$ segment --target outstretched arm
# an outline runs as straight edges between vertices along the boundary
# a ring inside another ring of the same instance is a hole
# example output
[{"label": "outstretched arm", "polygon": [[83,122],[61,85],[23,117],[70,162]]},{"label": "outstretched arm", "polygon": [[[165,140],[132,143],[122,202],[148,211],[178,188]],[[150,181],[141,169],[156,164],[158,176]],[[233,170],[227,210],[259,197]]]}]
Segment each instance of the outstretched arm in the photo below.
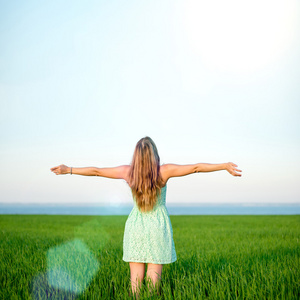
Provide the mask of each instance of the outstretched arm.
[{"label": "outstretched arm", "polygon": [[[98,176],[117,179],[125,179],[129,166],[125,165],[122,166],[109,168],[86,167],[82,167],[76,168],[72,167],[72,174],[74,174],[86,176]],[[71,172],[71,167],[62,164],[56,167],[51,168],[50,170],[57,175],[64,174],[70,174]]]},{"label": "outstretched arm", "polygon": [[227,170],[231,175],[236,176],[240,176],[242,175],[238,172],[242,172],[241,170],[237,169],[237,165],[231,162],[227,162],[229,163],[216,164],[202,163],[187,165],[182,165],[170,164],[164,165],[164,172],[167,179],[171,178],[172,177],[176,177],[188,175],[193,173],[204,172],[210,172],[222,170]]},{"label": "outstretched arm", "polygon": [[229,172],[231,175],[236,176],[241,176],[241,174],[237,172],[242,172],[241,170],[237,169],[237,165],[231,162],[227,162],[229,163],[217,164],[202,163],[196,164],[196,172],[209,172],[221,170],[225,170]]}]

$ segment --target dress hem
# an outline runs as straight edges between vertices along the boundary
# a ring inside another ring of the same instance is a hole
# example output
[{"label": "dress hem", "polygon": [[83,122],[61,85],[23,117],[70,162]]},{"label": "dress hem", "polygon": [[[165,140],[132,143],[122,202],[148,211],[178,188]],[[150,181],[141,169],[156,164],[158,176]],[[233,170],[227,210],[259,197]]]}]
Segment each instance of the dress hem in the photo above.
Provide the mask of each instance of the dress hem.
[{"label": "dress hem", "polygon": [[139,260],[133,259],[132,260],[126,259],[123,258],[122,260],[126,262],[134,262],[145,263],[160,264],[170,264],[178,260],[177,259],[177,258],[174,260],[170,262],[158,262],[152,261],[146,260],[148,261],[143,260]]}]

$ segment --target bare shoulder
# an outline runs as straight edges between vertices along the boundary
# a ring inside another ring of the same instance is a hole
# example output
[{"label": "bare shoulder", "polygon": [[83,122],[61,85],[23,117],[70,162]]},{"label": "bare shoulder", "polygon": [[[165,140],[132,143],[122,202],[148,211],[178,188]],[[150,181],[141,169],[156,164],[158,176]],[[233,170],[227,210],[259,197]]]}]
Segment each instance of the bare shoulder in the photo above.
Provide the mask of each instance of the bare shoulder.
[{"label": "bare shoulder", "polygon": [[123,165],[122,168],[123,176],[123,178],[128,184],[129,176],[130,165]]},{"label": "bare shoulder", "polygon": [[192,164],[184,165],[173,164],[169,163],[170,164],[165,164],[161,166],[161,175],[166,183],[169,178],[174,177],[185,176],[196,172],[196,164]]},{"label": "bare shoulder", "polygon": [[172,169],[172,164],[164,164],[160,166],[160,171],[162,178],[164,182],[164,186],[166,184],[169,178],[168,174],[170,169],[171,167]]}]

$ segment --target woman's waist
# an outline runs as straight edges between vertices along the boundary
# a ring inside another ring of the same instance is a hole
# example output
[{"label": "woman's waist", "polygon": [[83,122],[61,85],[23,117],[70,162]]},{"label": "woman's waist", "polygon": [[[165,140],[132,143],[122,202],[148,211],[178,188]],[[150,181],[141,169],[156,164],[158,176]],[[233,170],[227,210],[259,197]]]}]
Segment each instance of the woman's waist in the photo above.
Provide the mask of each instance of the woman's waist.
[{"label": "woman's waist", "polygon": [[147,214],[145,215],[149,214],[159,211],[166,211],[167,209],[165,204],[163,203],[158,204],[153,207],[153,209],[147,212],[145,212],[141,211],[136,203],[134,203],[133,211],[134,210],[140,212],[142,214]]}]

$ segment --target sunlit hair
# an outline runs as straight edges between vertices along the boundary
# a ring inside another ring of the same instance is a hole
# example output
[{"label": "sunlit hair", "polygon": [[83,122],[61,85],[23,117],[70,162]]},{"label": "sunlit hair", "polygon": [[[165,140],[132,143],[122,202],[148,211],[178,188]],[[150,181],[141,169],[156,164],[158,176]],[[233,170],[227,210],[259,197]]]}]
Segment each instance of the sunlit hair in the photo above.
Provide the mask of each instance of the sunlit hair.
[{"label": "sunlit hair", "polygon": [[135,148],[129,172],[129,185],[131,188],[133,196],[140,211],[145,212],[151,211],[154,207],[157,201],[157,197],[161,195],[161,189],[163,185],[163,180],[161,176],[160,169],[160,158],[155,144],[150,137],[146,136],[138,141]]}]

